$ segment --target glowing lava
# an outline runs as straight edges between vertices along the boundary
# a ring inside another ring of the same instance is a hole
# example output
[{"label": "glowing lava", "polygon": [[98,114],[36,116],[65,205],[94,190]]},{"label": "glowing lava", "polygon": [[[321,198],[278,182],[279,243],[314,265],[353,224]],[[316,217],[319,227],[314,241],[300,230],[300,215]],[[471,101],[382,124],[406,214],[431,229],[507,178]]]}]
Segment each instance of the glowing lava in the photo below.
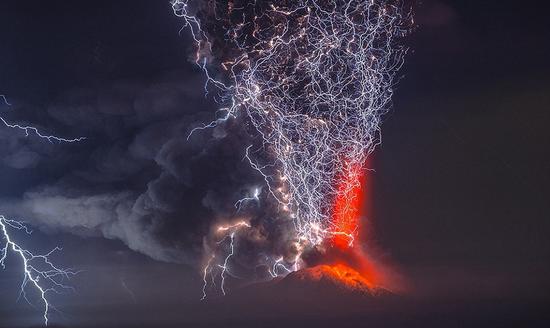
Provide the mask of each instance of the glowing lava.
[{"label": "glowing lava", "polygon": [[373,293],[379,289],[378,287],[356,270],[349,266],[343,263],[340,263],[332,265],[319,265],[314,267],[301,270],[292,274],[292,278],[301,281],[310,281],[318,283],[322,282],[330,284],[346,290],[356,291],[369,293]]},{"label": "glowing lava", "polygon": [[367,197],[366,181],[372,181],[366,177],[365,170],[358,165],[349,169],[348,174],[342,178],[338,185],[339,194],[334,201],[334,206],[332,226],[335,232],[328,241],[330,245],[325,254],[325,264],[319,265],[313,268],[313,272],[318,271],[314,276],[319,275],[329,277],[331,281],[338,280],[344,286],[351,289],[371,292],[382,285],[387,288],[387,281],[382,266],[373,260],[356,241],[359,235],[362,216],[370,214],[370,208]]},{"label": "glowing lava", "polygon": [[362,168],[358,166],[350,168],[348,175],[341,180],[338,187],[338,194],[335,200],[334,207],[334,214],[332,223],[334,232],[337,231],[332,238],[333,245],[341,249],[346,249],[352,245],[358,234],[358,230],[361,213],[361,201],[363,197],[361,186],[364,176]]}]

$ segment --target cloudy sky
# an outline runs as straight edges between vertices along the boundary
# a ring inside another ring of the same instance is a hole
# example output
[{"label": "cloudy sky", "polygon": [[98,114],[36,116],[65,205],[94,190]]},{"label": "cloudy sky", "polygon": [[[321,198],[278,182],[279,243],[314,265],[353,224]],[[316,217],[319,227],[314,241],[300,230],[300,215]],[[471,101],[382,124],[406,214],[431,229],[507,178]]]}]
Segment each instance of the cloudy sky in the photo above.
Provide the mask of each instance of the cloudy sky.
[{"label": "cloudy sky", "polygon": [[[234,122],[186,140],[191,128],[212,118],[217,105],[203,93],[203,73],[189,61],[192,46],[166,1],[5,1],[0,3],[0,93],[7,96],[12,106],[0,105],[0,114],[11,121],[31,123],[65,137],[86,136],[86,140],[77,144],[50,144],[0,127],[0,213],[27,221],[36,231],[24,243],[31,249],[64,248],[54,259],[82,271],[72,282],[76,292],[51,298],[61,312],[53,315],[52,322],[61,326],[147,327],[254,326],[257,319],[267,326],[284,323],[289,325],[352,326],[362,323],[415,326],[446,326],[530,323],[543,326],[549,319],[543,310],[549,290],[550,214],[550,133],[550,80],[548,32],[545,7],[514,1],[418,1],[415,6],[417,28],[406,41],[410,51],[396,87],[394,104],[382,127],[383,143],[374,155],[370,200],[373,208],[368,244],[408,280],[412,290],[393,304],[369,304],[366,299],[347,298],[339,304],[322,297],[304,300],[299,289],[282,293],[266,288],[243,287],[228,297],[201,303],[200,253],[212,222],[234,219],[233,203],[263,181],[242,159],[249,132]],[[42,324],[40,311],[17,299],[21,277],[19,264],[13,259],[0,274],[0,327],[28,327]],[[262,247],[279,247],[269,238]],[[267,214],[256,208],[251,214],[260,217]]]}]

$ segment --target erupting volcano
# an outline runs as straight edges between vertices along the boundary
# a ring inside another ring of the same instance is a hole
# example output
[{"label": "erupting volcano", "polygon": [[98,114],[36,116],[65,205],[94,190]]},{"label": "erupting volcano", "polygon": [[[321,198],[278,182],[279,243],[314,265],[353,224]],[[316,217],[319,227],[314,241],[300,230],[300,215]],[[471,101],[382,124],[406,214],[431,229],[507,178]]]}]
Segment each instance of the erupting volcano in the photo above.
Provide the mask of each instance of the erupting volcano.
[{"label": "erupting volcano", "polygon": [[[224,129],[228,124],[242,124],[251,138],[244,147],[246,159],[264,186],[256,186],[234,202],[240,217],[246,216],[247,227],[231,228],[222,236],[213,236],[205,249],[203,275],[203,300],[214,281],[207,276],[218,276],[225,296],[225,276],[238,275],[231,267],[245,242],[258,245],[259,251],[253,267],[267,267],[270,277],[275,278],[318,264],[332,266],[327,275],[341,279],[352,276],[369,286],[378,286],[380,275],[359,244],[361,209],[364,190],[361,186],[368,159],[380,141],[381,118],[390,108],[395,75],[403,63],[406,50],[398,41],[407,34],[411,22],[401,0],[353,1],[298,0],[290,1],[211,0],[207,1],[173,0],[174,15],[183,18],[195,44],[195,62],[206,74],[205,90],[216,92],[220,107],[213,121],[191,128],[188,139],[200,131],[210,128]],[[249,211],[241,206],[250,202],[275,210],[270,213]]]},{"label": "erupting volcano", "polygon": [[308,267],[291,274],[286,278],[294,281],[327,283],[343,289],[372,294],[378,294],[390,287],[383,275],[383,268],[368,256],[360,242],[362,229],[361,224],[364,219],[372,216],[368,192],[372,187],[372,177],[367,177],[364,169],[359,166],[349,169],[349,174],[343,177],[339,183],[339,193],[334,202],[333,218],[331,224],[335,232],[322,246],[315,250],[316,254],[310,255],[315,266]]}]

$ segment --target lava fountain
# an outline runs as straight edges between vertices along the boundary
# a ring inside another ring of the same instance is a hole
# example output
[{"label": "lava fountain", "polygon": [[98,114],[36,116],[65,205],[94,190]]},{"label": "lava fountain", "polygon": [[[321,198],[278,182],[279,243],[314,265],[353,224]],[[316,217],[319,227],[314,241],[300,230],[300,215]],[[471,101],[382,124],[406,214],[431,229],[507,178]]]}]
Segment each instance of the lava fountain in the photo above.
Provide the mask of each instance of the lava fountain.
[{"label": "lava fountain", "polygon": [[[348,173],[341,178],[338,184],[339,193],[333,202],[333,213],[331,225],[331,230],[335,232],[319,247],[313,252],[316,254],[305,254],[304,257],[310,266],[297,272],[300,279],[317,281],[325,279],[346,289],[373,294],[380,290],[395,291],[402,290],[402,284],[395,271],[390,266],[375,259],[372,254],[361,241],[365,239],[367,232],[368,218],[372,218],[372,200],[370,196],[373,186],[372,170],[365,170],[360,166],[349,167]],[[366,167],[371,167],[372,158],[370,158]]]}]

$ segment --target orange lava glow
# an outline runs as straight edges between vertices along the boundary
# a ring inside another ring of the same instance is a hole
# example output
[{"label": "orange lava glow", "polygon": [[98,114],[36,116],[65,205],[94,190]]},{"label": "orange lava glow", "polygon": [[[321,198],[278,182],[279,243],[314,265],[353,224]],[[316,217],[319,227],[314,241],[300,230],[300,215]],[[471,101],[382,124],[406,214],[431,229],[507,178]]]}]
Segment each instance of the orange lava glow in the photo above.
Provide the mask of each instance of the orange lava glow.
[{"label": "orange lava glow", "polygon": [[342,263],[337,264],[324,266],[327,272],[329,272],[333,279],[337,280],[346,287],[354,290],[369,291],[376,287],[373,282],[366,278],[360,273],[358,271],[347,265]]},{"label": "orange lava glow", "polygon": [[365,227],[361,227],[361,217],[371,217],[371,206],[369,198],[371,177],[367,177],[362,167],[358,166],[350,169],[348,175],[342,178],[338,186],[339,194],[334,203],[333,228],[335,232],[329,241],[333,247],[330,263],[327,267],[344,285],[352,287],[357,284],[371,288],[380,287],[388,288],[391,273],[368,254],[359,243],[359,233],[365,234]]},{"label": "orange lava glow", "polygon": [[358,230],[361,213],[362,198],[364,197],[361,187],[364,176],[362,168],[358,166],[350,169],[348,175],[343,178],[338,187],[339,193],[335,200],[334,207],[333,228],[335,233],[332,239],[333,245],[341,249],[345,249],[351,246],[358,235]]}]

